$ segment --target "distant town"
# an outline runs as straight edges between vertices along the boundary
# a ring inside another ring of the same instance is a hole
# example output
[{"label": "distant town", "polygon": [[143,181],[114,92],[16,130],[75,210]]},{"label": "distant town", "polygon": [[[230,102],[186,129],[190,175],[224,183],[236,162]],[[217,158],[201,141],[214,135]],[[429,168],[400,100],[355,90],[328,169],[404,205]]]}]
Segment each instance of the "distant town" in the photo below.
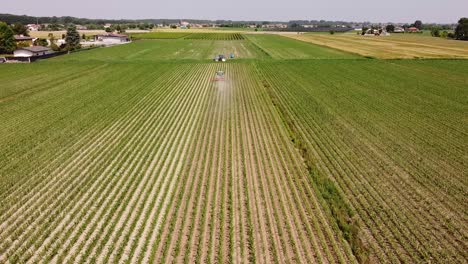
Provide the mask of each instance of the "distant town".
[{"label": "distant town", "polygon": [[[320,31],[334,29],[341,31],[347,31],[362,28],[382,28],[391,25],[407,29],[414,26],[414,22],[356,22],[338,21],[316,20],[267,21],[256,21],[206,20],[184,19],[164,19],[118,20],[77,18],[68,16],[60,17],[45,17],[23,16],[7,14],[0,14],[0,21],[10,24],[20,23],[28,26],[28,30],[33,31],[58,31],[67,29],[65,25],[72,23],[76,25],[77,30],[98,30],[113,29],[117,30],[118,25],[122,30],[133,29],[145,30],[157,28],[178,28],[182,29],[199,28],[237,28],[271,30],[310,31]],[[446,24],[424,23],[421,28],[429,30],[432,28],[437,27],[443,30],[454,30],[458,23]]]},{"label": "distant town", "polygon": [[394,33],[408,33],[415,34],[429,31],[433,37],[456,38],[454,31],[458,24],[425,24],[420,20],[410,23],[383,23],[312,20],[298,20],[285,22],[275,21],[240,21],[220,20],[214,21],[182,19],[184,20],[172,19],[120,20],[91,19],[68,17],[43,17],[21,16],[6,14],[0,14],[0,33],[4,36],[0,48],[0,62],[25,62],[29,63],[39,59],[43,59],[81,50],[98,47],[125,44],[131,42],[134,34],[149,32],[157,30],[220,29],[231,29],[245,31],[259,31],[296,32],[300,34],[307,32],[329,32],[330,34],[350,32],[354,31],[356,35],[371,36],[387,36]]}]

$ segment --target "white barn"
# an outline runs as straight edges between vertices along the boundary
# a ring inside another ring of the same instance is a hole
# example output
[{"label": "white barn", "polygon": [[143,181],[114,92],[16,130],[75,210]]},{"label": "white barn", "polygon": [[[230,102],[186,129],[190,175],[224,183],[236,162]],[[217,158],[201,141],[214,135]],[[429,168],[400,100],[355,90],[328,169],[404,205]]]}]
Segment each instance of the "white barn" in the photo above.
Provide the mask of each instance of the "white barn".
[{"label": "white barn", "polygon": [[31,46],[33,47],[28,47],[20,48],[14,51],[14,57],[33,57],[47,55],[53,53],[53,52],[50,48],[39,46]]},{"label": "white barn", "polygon": [[112,45],[126,43],[130,41],[129,37],[127,35],[119,34],[105,34],[103,35],[96,35],[95,40],[101,42],[106,45]]}]

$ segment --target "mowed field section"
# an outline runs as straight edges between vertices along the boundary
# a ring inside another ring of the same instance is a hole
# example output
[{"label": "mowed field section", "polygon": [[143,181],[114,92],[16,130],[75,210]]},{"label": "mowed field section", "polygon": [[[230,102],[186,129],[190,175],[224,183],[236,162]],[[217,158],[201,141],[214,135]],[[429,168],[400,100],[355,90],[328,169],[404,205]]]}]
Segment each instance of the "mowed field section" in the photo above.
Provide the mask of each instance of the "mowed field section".
[{"label": "mowed field section", "polygon": [[373,57],[383,59],[410,58],[468,58],[468,43],[465,41],[459,41],[436,38],[429,36],[410,35],[406,34],[402,35],[395,34],[390,36],[383,36],[379,37],[369,36],[359,36],[352,34],[338,34],[334,35],[316,34],[284,34],[284,36],[290,38],[333,48],[339,50],[357,54],[368,57]]}]

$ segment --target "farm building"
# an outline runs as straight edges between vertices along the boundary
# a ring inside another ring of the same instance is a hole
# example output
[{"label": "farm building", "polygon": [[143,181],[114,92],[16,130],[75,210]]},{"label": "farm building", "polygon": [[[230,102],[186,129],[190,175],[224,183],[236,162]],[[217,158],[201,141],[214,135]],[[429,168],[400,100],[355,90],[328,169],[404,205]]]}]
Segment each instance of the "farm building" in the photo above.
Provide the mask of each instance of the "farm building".
[{"label": "farm building", "polygon": [[385,29],[381,28],[382,29],[368,29],[365,33],[364,35],[367,36],[386,36],[390,35]]},{"label": "farm building", "polygon": [[27,47],[18,49],[14,51],[14,57],[32,57],[41,56],[51,54],[54,52],[49,48],[40,46],[33,46],[31,47]]},{"label": "farm building", "polygon": [[26,36],[20,35],[16,35],[14,36],[16,44],[22,43],[24,47],[25,46],[33,46],[33,42],[34,38]]},{"label": "farm building", "polygon": [[119,34],[104,34],[100,35],[96,35],[95,37],[95,41],[99,41],[106,45],[112,45],[126,43],[130,41],[129,37],[127,35]]},{"label": "farm building", "polygon": [[29,31],[38,31],[40,27],[40,25],[36,24],[29,24],[25,27],[27,27]]},{"label": "farm building", "polygon": [[406,30],[411,33],[415,33],[419,32],[419,29],[415,27],[411,27]]}]

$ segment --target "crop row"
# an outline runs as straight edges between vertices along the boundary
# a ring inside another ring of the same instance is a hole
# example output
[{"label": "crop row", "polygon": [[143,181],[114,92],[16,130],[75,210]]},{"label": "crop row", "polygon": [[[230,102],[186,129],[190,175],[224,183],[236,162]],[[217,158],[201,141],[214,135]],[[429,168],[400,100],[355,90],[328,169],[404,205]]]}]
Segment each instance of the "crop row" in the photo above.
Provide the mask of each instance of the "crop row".
[{"label": "crop row", "polygon": [[[466,137],[458,131],[454,118],[431,118],[429,129],[426,125],[427,105],[434,107],[434,112],[450,112],[456,116],[458,105],[455,98],[449,99],[450,93],[443,90],[462,88],[461,79],[455,77],[446,84],[435,79],[423,86],[411,86],[411,82],[419,82],[420,75],[405,73],[401,66],[376,66],[375,62],[360,62],[360,68],[352,67],[356,62],[322,62],[317,65],[288,62],[287,66],[280,63],[262,64],[260,68],[268,81],[270,93],[289,126],[308,154],[308,159],[317,172],[327,176],[335,184],[337,193],[346,197],[365,231],[360,232],[360,241],[365,241],[363,245],[370,256],[360,256],[383,261],[419,262],[431,259],[441,261],[449,259],[457,263],[464,255],[465,224],[459,210],[463,210],[463,190],[458,188],[464,184],[457,171],[463,170],[462,153],[456,146],[448,147]],[[363,71],[379,72],[390,77],[372,81],[355,79]],[[443,107],[438,96],[436,104],[434,94],[445,98]],[[445,221],[447,214],[451,215],[450,224]],[[418,109],[422,101],[425,106],[424,111]],[[442,138],[440,134],[456,136]],[[408,92],[405,87],[415,87]],[[452,158],[446,160],[445,154]]]},{"label": "crop row", "polygon": [[[59,142],[65,150],[43,153],[33,147],[32,154],[39,153],[35,162],[44,164],[33,170],[28,165],[20,171],[26,174],[12,186],[3,186],[0,226],[0,261],[40,263],[122,262],[135,263],[160,262],[316,262],[355,262],[350,248],[340,242],[312,188],[307,183],[307,172],[285,129],[256,76],[251,64],[168,64],[164,67],[144,66],[121,79],[122,87],[108,79],[99,80],[99,72],[125,72],[134,65],[109,65],[84,80],[77,76],[78,83],[84,82],[90,85],[77,84],[49,90],[51,98],[46,93],[20,99],[19,104],[38,100],[35,96],[44,96],[52,106],[37,109],[38,123],[53,113],[64,119],[64,129],[75,136]],[[59,106],[68,104],[73,109],[74,105],[89,104],[87,115],[81,112],[83,129],[78,132],[65,124],[71,113],[52,112]],[[212,82],[217,70],[226,71],[225,81]],[[69,99],[63,98],[67,87],[73,87],[78,92],[69,94]],[[29,153],[18,154],[18,162],[25,163]],[[101,96],[115,89],[112,99],[102,100]],[[50,140],[58,139],[54,131],[47,131]],[[45,139],[39,143],[48,146],[53,143]],[[24,124],[23,130],[31,129],[34,124]],[[37,141],[20,141],[33,146]],[[101,86],[98,90],[86,80]],[[5,169],[1,172],[8,176],[11,170]],[[46,86],[43,79],[37,85]]]},{"label": "crop row", "polygon": [[[52,192],[53,191],[61,192],[59,195],[69,194],[66,192],[62,192],[65,190],[58,188],[52,188]],[[6,226],[17,227],[19,227],[15,229],[18,234],[21,234],[22,230],[20,227],[13,224],[9,224]],[[70,183],[69,182],[68,186],[77,188],[75,187],[86,188],[85,185],[82,186],[78,185],[74,185]],[[86,154],[85,156],[87,159],[91,159],[96,158],[92,155],[89,155],[91,154],[85,152]],[[80,179],[80,177],[77,178],[71,177],[67,178],[64,178],[64,180],[73,180]],[[72,166],[75,162],[79,163],[74,166],[78,166],[81,164],[75,160],[71,160],[72,164],[71,162]],[[51,189],[49,188],[47,188],[43,190],[45,190],[48,192],[45,194],[50,194]],[[90,144],[93,143],[95,143],[91,145],[97,146],[95,147],[99,146],[96,142],[91,141]],[[15,250],[10,250],[10,252],[21,253],[21,251]],[[24,216],[29,216],[27,215],[33,216],[32,212],[30,213],[26,213],[26,211]],[[6,235],[11,235],[12,233],[7,231],[7,232],[3,233]],[[23,212],[16,210],[16,213],[19,215]],[[37,207],[32,205],[31,206],[27,208],[29,208],[33,209]],[[95,159],[94,160],[103,162],[105,160]],[[85,179],[90,177],[85,177],[86,174],[82,176],[84,180]],[[32,194],[38,195],[40,194],[36,192],[32,192]],[[19,221],[25,218],[23,217],[19,217],[18,220]],[[8,243],[8,239],[6,239],[1,241]],[[50,184],[54,182],[47,181],[43,181]],[[53,172],[51,176],[56,177],[57,177],[57,174],[54,175]],[[136,123],[132,121],[132,124],[136,125],[138,123]],[[44,198],[45,200],[47,195],[43,195]],[[38,200],[39,204],[43,200]],[[89,171],[84,170],[84,174],[85,173]],[[40,221],[40,219],[36,219],[36,221]],[[111,144],[108,146],[112,146],[114,144]],[[111,143],[109,141],[105,143]],[[35,201],[33,200],[29,200],[33,202]],[[103,153],[107,153],[106,154],[108,153],[104,151]],[[23,247],[25,246],[23,243]],[[92,201],[91,199],[89,202]],[[146,80],[144,79],[143,79],[141,80]],[[148,84],[149,83],[145,84],[148,85]],[[137,85],[136,85],[137,87],[139,86]],[[105,164],[105,163],[106,162],[102,163]],[[96,165],[95,165],[93,166],[98,166]],[[53,227],[53,226],[54,225],[50,226]]]},{"label": "crop row", "polygon": [[185,39],[202,40],[243,40],[244,38],[245,37],[241,34],[237,33],[192,33],[185,37],[184,36]]},{"label": "crop row", "polygon": [[333,261],[353,261],[352,253],[338,242],[310,188],[300,184],[299,175],[305,175],[305,169],[286,135],[278,118],[251,72],[250,66],[242,65],[214,66],[205,66],[213,71],[220,68],[226,72],[226,81],[210,85],[210,102],[203,119],[204,127],[196,149],[204,152],[195,151],[192,163],[187,169],[187,186],[179,194],[175,207],[169,212],[164,231],[158,239],[159,245],[151,260],[157,262],[184,261],[233,261],[287,261],[311,262],[319,259]]}]

